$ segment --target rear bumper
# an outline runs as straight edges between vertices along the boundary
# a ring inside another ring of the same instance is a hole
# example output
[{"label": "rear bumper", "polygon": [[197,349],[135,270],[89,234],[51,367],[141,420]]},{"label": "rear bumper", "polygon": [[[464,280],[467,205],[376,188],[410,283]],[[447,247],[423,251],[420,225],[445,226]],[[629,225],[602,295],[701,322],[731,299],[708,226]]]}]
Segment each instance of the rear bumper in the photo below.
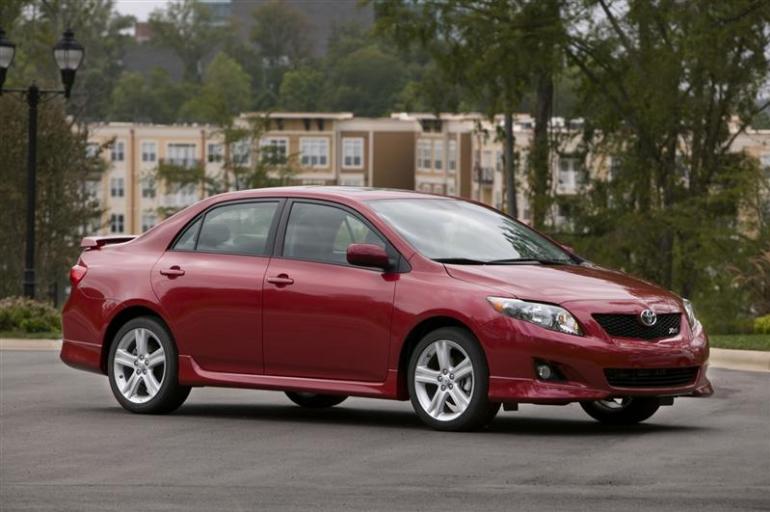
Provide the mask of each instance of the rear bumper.
[{"label": "rear bumper", "polygon": [[[552,332],[524,322],[502,318],[484,326],[480,337],[488,357],[490,372],[489,398],[494,401],[550,404],[562,404],[577,401],[598,400],[616,396],[688,396],[703,397],[713,394],[713,388],[707,377],[708,341],[701,328],[695,333],[687,332],[676,338],[654,342],[629,340],[608,340],[588,335],[579,337]],[[605,369],[677,369],[697,367],[697,372],[691,380],[681,385],[635,385],[631,387],[611,386],[605,374]],[[535,373],[535,361],[545,362],[558,370],[563,380],[540,380]]]},{"label": "rear bumper", "polygon": [[61,346],[60,359],[67,365],[74,368],[102,374],[104,373],[101,366],[101,345],[78,341],[64,339]]}]

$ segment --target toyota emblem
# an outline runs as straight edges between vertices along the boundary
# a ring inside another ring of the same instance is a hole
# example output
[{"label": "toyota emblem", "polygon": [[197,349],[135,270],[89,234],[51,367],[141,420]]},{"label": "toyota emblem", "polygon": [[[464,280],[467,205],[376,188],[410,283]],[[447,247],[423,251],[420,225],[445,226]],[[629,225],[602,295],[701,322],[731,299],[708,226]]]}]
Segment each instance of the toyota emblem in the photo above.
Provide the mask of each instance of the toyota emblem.
[{"label": "toyota emblem", "polygon": [[648,327],[654,326],[657,320],[657,316],[653,310],[649,309],[645,309],[647,310],[642,311],[640,315],[640,320],[642,324]]}]

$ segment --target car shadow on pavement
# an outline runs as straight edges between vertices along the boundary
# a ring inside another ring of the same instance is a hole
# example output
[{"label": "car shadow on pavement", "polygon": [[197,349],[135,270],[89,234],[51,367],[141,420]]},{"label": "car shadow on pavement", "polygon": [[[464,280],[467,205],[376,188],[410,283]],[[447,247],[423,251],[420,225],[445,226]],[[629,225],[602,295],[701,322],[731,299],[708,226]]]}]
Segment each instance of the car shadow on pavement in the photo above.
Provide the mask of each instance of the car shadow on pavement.
[{"label": "car shadow on pavement", "polygon": [[[354,426],[430,430],[412,411],[384,410],[339,407],[315,410],[292,406],[228,404],[202,404],[198,403],[183,406],[172,415],[177,417],[222,418],[242,419],[271,422],[286,422],[316,424],[332,424],[340,426]],[[673,425],[669,423],[656,423],[655,418],[639,425],[621,426],[603,425],[587,417],[583,420],[556,418],[534,418],[516,414],[504,414],[502,412],[483,432],[491,434],[524,434],[536,436],[557,436],[570,435],[577,436],[636,435],[657,432],[692,432],[710,429],[701,425]]]}]

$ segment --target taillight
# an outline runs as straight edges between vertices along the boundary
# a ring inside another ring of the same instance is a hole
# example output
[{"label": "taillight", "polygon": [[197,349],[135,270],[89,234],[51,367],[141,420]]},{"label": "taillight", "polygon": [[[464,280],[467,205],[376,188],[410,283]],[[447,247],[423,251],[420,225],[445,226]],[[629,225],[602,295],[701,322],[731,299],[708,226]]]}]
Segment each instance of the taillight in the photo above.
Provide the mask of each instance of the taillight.
[{"label": "taillight", "polygon": [[76,287],[85,276],[88,268],[80,264],[77,264],[71,268],[69,276],[72,287]]}]

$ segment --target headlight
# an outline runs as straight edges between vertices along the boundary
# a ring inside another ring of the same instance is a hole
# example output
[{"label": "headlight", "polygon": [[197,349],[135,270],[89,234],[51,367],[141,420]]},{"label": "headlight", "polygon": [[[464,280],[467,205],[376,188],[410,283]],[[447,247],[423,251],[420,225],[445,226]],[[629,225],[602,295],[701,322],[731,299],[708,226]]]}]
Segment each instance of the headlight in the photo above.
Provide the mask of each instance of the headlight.
[{"label": "headlight", "polygon": [[694,329],[698,323],[692,303],[688,299],[683,299],[684,306],[686,315],[691,329]]},{"label": "headlight", "polygon": [[488,297],[487,299],[496,311],[507,315],[511,317],[529,322],[550,330],[576,335],[582,335],[580,327],[576,320],[566,309],[552,305],[525,301],[516,299],[496,297]]}]

